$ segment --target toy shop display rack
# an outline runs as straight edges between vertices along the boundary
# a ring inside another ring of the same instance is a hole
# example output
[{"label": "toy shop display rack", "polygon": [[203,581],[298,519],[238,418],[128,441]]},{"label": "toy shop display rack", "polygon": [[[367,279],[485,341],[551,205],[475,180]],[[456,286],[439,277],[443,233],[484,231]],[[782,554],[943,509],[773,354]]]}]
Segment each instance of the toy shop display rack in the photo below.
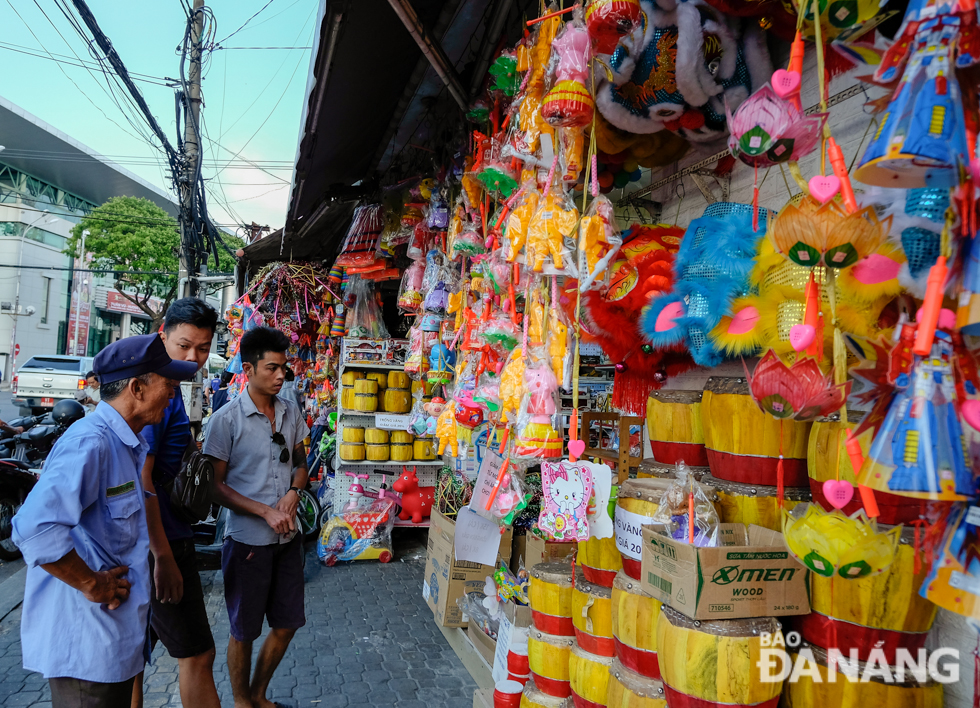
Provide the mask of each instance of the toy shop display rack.
[{"label": "toy shop display rack", "polygon": [[[350,500],[350,484],[358,477],[348,477],[347,472],[369,476],[358,481],[367,489],[378,490],[386,480],[389,490],[392,484],[405,469],[415,468],[420,487],[435,487],[437,471],[445,464],[440,456],[434,460],[378,461],[365,460],[353,461],[343,459],[338,445],[335,461],[335,476],[332,503],[335,510],[344,509]],[[369,372],[404,371],[406,340],[373,340],[353,338],[343,338],[341,345],[341,355],[337,376],[338,383],[342,380],[344,372],[350,370]],[[338,405],[337,428],[337,440],[344,440],[344,428],[378,428],[390,431],[407,429],[410,415],[380,411],[367,412],[348,409]],[[429,519],[425,518],[419,525],[409,520],[395,520],[395,527],[429,527]],[[339,397],[338,404],[344,403]]]}]

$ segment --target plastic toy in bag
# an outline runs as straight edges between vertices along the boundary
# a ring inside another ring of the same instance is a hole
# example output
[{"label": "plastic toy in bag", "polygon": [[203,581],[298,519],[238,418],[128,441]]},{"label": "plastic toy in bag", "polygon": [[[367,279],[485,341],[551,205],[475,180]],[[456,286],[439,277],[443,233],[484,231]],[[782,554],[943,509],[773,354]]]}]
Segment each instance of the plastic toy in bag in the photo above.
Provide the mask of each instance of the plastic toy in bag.
[{"label": "plastic toy in bag", "polygon": [[376,204],[359,207],[355,209],[351,225],[346,236],[339,255],[333,265],[337,266],[364,266],[376,261],[380,236],[384,226],[383,213],[383,206]]},{"label": "plastic toy in bag", "polygon": [[537,210],[528,225],[526,250],[528,266],[536,272],[542,272],[546,260],[550,257],[556,269],[562,270],[570,260],[571,253],[564,240],[573,234],[578,223],[579,213],[569,198],[562,194],[552,192],[541,199]]},{"label": "plastic toy in bag", "polygon": [[499,561],[493,575],[493,579],[496,589],[496,593],[498,598],[505,601],[512,601],[521,605],[528,605],[528,600],[527,594],[528,586],[528,581],[526,576],[523,581],[513,574],[504,561]]},{"label": "plastic toy in bag", "polygon": [[548,364],[543,360],[525,367],[523,389],[526,393],[518,421],[519,434],[514,451],[518,456],[540,458],[556,458],[562,456],[564,439],[562,435],[553,427],[552,419],[557,409],[556,401],[558,385],[557,379]]},{"label": "plastic toy in bag", "polygon": [[397,303],[400,310],[407,313],[417,313],[422,304],[424,296],[422,290],[422,282],[425,270],[425,265],[423,261],[414,261],[405,271],[401,283]]},{"label": "plastic toy in bag", "polygon": [[[706,489],[690,475],[684,462],[676,464],[676,478],[661,498],[657,509],[652,516],[653,523],[666,524],[671,530],[671,537],[678,541],[689,542],[693,539],[693,545],[701,547],[716,545],[715,533],[720,519]],[[693,511],[693,534],[690,526]]]},{"label": "plastic toy in bag", "polygon": [[485,239],[480,233],[476,224],[469,222],[465,222],[460,231],[455,237],[452,243],[451,258],[456,259],[462,256],[467,256],[471,257],[486,253]]},{"label": "plastic toy in bag", "polygon": [[582,255],[586,272],[582,274],[580,291],[586,292],[601,274],[606,271],[611,261],[619,251],[622,241],[615,224],[615,217],[612,203],[605,196],[601,195],[593,199],[579,225],[579,249]]},{"label": "plastic toy in bag", "polygon": [[574,20],[566,24],[552,44],[552,57],[556,59],[552,88],[543,98],[541,113],[545,120],[553,127],[580,127],[588,125],[592,119],[595,107],[594,102],[586,84],[589,74],[590,42],[587,30],[581,19],[581,10],[576,10]]},{"label": "plastic toy in bag", "polygon": [[352,275],[349,280],[347,293],[353,300],[353,306],[348,310],[346,324],[347,336],[354,337],[376,339],[386,339],[390,336],[385,326],[380,310],[374,296],[374,283],[369,280],[364,280],[356,275]]},{"label": "plastic toy in bag", "polygon": [[466,592],[456,600],[457,605],[462,612],[464,617],[469,617],[469,624],[476,627],[490,638],[496,640],[499,629],[499,619],[497,619],[497,613],[493,613],[488,609],[486,601],[492,597],[483,593],[475,592]]},{"label": "plastic toy in bag", "polygon": [[391,537],[397,506],[392,498],[370,499],[365,497],[357,507],[342,514],[332,516],[322,528],[317,543],[317,556],[326,566],[332,566],[338,561],[365,560],[376,559],[384,563],[389,562],[393,556]]},{"label": "plastic toy in bag", "polygon": [[530,502],[533,496],[522,477],[522,471],[517,465],[512,463],[510,458],[506,458],[495,474],[490,466],[482,465],[474,487],[479,490],[490,489],[489,496],[485,498],[482,494],[475,494],[469,505],[470,509],[487,519],[493,521],[500,526],[511,526],[514,519]]},{"label": "plastic toy in bag", "polygon": [[511,262],[515,261],[525,247],[527,242],[528,228],[540,202],[540,192],[531,184],[525,184],[521,195],[506,221],[507,227],[505,235],[508,241],[506,252],[506,260]]}]

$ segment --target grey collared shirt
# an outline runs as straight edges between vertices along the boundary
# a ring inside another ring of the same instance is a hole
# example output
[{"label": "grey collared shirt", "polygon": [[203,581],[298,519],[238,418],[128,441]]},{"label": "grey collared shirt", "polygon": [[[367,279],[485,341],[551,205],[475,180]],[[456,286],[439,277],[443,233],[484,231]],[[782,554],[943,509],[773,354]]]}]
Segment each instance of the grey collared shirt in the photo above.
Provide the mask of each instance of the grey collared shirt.
[{"label": "grey collared shirt", "polygon": [[[241,495],[272,507],[283,497],[292,485],[293,470],[292,451],[310,432],[298,406],[294,402],[276,398],[274,402],[275,412],[275,429],[285,437],[285,447],[278,445],[272,439],[273,431],[268,418],[257,409],[246,388],[239,396],[224,406],[210,418],[203,448],[204,454],[227,462],[226,484]],[[297,533],[278,534],[260,517],[249,514],[242,514],[229,509],[224,535],[247,545],[267,545],[288,543]],[[288,462],[280,462],[280,455],[284,447],[290,453]]]}]

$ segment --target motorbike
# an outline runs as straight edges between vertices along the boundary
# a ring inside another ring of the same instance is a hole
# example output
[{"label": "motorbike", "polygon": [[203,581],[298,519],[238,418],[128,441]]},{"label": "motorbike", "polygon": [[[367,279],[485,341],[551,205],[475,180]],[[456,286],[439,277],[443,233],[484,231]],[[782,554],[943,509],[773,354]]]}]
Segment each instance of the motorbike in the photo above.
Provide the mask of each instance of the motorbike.
[{"label": "motorbike", "polygon": [[65,400],[59,402],[50,413],[11,420],[8,424],[14,428],[24,428],[22,433],[11,433],[5,430],[0,437],[0,560],[16,560],[21,554],[12,539],[12,520],[36,483],[44,460],[56,442],[73,423],[85,416],[85,410],[76,400]]}]

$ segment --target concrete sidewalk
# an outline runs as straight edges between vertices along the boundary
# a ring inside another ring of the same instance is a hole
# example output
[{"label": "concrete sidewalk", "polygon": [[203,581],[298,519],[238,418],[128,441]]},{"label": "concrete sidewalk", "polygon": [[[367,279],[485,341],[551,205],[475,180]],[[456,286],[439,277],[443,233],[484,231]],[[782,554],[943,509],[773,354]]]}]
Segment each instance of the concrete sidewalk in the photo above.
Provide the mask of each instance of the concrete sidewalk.
[{"label": "concrete sidewalk", "polygon": [[[404,708],[456,708],[470,705],[476,686],[435,623],[421,593],[425,556],[426,531],[409,529],[395,531],[395,559],[390,563],[365,562],[326,568],[317,561],[314,548],[308,549],[306,573],[306,626],[298,631],[272,682],[270,697],[290,705],[324,708],[351,708],[389,706]],[[19,607],[0,622],[0,705],[51,707],[46,680],[21,668]],[[220,572],[202,572],[210,621],[217,645],[215,675],[223,706],[230,708],[233,704],[226,663],[228,624]],[[144,679],[145,707],[180,706],[176,664],[159,645]]]}]

